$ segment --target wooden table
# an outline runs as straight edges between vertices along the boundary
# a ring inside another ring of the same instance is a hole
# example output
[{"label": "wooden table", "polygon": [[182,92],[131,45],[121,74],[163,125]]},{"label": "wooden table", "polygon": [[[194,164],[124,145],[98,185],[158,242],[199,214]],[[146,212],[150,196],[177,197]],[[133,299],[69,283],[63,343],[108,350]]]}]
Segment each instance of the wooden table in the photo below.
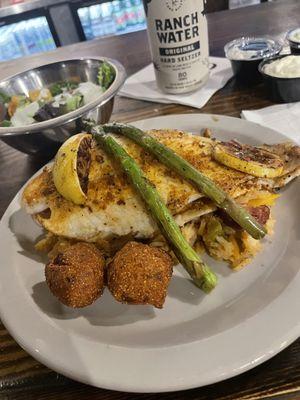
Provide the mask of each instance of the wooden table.
[{"label": "wooden table", "polygon": [[[0,327],[0,399],[86,399],[107,399],[111,400],[122,399],[193,399],[197,400],[262,399],[300,399],[300,339],[271,360],[242,375],[208,387],[170,394],[156,395],[135,395],[98,389],[74,382],[59,375],[37,362],[19,347],[2,325]],[[267,34],[281,38],[288,29],[299,25],[300,0],[283,0],[272,3],[268,3],[237,10],[220,12],[208,15],[211,55],[223,56],[223,47],[226,42],[240,35]],[[128,35],[96,40],[59,49],[51,53],[0,64],[0,79],[24,69],[36,66],[44,62],[55,61],[63,58],[84,55],[103,55],[118,59],[126,66],[129,75],[150,62],[146,33],[140,32]],[[13,197],[28,178],[46,162],[45,158],[33,158],[18,152],[0,142],[0,214],[1,216]],[[261,108],[270,104],[265,98],[262,86],[248,89],[240,87],[233,80],[218,92],[200,112],[222,114],[239,117],[241,109]],[[193,113],[199,110],[177,105],[165,105],[117,97],[113,116],[113,120],[128,121],[175,113]]]}]

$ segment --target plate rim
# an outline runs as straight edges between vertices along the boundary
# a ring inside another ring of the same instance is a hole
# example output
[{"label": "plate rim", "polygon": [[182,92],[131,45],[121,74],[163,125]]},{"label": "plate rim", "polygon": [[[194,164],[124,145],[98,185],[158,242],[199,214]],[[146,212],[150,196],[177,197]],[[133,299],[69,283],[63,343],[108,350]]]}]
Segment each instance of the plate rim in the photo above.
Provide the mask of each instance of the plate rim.
[{"label": "plate rim", "polygon": [[[3,306],[4,302],[0,301],[0,316],[3,323],[9,332],[24,350],[40,362],[63,375],[81,382],[106,389],[140,393],[159,393],[195,388],[222,381],[240,374],[266,361],[285,348],[295,340],[297,339],[300,333],[300,322],[275,344],[270,344],[269,349],[262,354],[255,354],[255,360],[250,360],[236,368],[220,373],[219,377],[211,375],[211,379],[206,378],[202,383],[201,379],[188,382],[179,380],[174,384],[163,384],[159,387],[154,387],[150,385],[145,386],[144,382],[138,382],[137,384],[125,382],[118,382],[114,383],[100,380],[95,381],[95,377],[90,377],[83,374],[77,374],[71,369],[59,365],[48,355],[38,352],[30,340],[26,340],[19,333],[15,331],[9,312],[7,314]],[[137,125],[156,119],[161,120],[173,117],[185,118],[196,117],[204,119],[207,118],[215,118],[238,121],[238,123],[254,124],[271,133],[276,133],[276,136],[282,139],[292,141],[284,135],[274,130],[252,122],[238,118],[210,114],[192,113],[190,114],[174,114],[138,120],[130,123]],[[1,218],[0,229],[7,228],[3,221],[6,221],[15,205],[23,189],[32,176],[18,192]],[[194,346],[200,342],[194,342],[186,345],[181,345],[178,347]],[[263,310],[263,313],[268,308],[282,296],[282,294]],[[144,352],[149,349],[134,349],[134,351],[140,351]],[[244,322],[232,328],[233,331],[236,327],[244,324]],[[111,348],[116,348],[120,351],[118,346],[113,345]],[[127,348],[127,351],[133,351],[133,348]],[[33,176],[39,173],[39,169]],[[89,341],[83,339],[83,343]],[[295,284],[296,275],[293,281]],[[0,290],[0,300],[2,296]],[[299,273],[297,278],[299,282]],[[252,317],[255,318],[257,314]]]}]

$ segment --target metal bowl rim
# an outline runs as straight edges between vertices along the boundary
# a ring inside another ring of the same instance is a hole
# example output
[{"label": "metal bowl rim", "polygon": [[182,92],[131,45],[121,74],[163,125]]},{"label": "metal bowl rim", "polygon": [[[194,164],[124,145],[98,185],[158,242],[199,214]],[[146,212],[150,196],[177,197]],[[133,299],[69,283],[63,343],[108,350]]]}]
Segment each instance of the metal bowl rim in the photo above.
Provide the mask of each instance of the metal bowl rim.
[{"label": "metal bowl rim", "polygon": [[46,121],[34,123],[34,124],[18,127],[0,127],[0,136],[11,136],[15,135],[36,133],[46,129],[64,125],[75,120],[93,109],[103,105],[113,97],[124,83],[126,78],[126,73],[125,69],[121,63],[113,59],[106,57],[82,57],[78,58],[71,58],[40,65],[34,68],[23,71],[6,78],[1,81],[2,82],[8,81],[24,73],[44,67],[71,61],[86,61],[90,60],[101,61],[107,61],[112,65],[116,72],[116,76],[110,87],[97,99],[83,106],[78,109],[55,118]]}]

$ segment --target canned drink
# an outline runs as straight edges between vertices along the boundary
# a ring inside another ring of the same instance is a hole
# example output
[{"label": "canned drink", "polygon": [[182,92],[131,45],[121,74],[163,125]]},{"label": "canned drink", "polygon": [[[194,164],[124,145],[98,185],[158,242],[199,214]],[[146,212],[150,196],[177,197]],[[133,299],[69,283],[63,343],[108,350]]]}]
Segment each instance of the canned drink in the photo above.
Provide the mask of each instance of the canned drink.
[{"label": "canned drink", "polygon": [[147,20],[148,34],[158,88],[164,92],[173,94],[184,93],[194,91],[204,85],[208,79],[209,75],[209,52],[207,22],[204,10],[205,4],[205,0],[144,0],[144,6]]}]

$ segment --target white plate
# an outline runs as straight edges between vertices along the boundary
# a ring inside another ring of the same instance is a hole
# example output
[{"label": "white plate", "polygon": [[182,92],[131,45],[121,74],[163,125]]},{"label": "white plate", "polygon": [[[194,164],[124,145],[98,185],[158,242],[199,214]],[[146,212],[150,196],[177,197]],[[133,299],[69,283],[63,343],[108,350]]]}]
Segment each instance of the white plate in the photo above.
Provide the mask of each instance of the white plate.
[{"label": "white plate", "polygon": [[[264,240],[264,248],[251,264],[239,272],[233,272],[223,264],[210,260],[211,265],[219,275],[219,285],[211,295],[205,295],[186,279],[181,267],[176,268],[164,309],[157,310],[147,306],[128,306],[116,303],[107,290],[102,299],[86,309],[73,310],[63,306],[50,294],[44,281],[44,268],[39,255],[33,250],[32,243],[41,231],[21,209],[19,203],[20,193],[13,200],[3,217],[0,229],[0,250],[1,258],[0,281],[0,311],[3,322],[15,339],[28,353],[47,366],[73,379],[104,388],[136,392],[156,392],[180,390],[210,384],[241,373],[270,358],[284,348],[299,336],[300,293],[300,233],[298,207],[300,199],[299,182],[295,182],[284,191],[274,211],[277,220],[274,236]],[[174,115],[141,121],[134,125],[144,128],[174,128],[196,132],[205,127],[211,128],[217,137],[226,140],[236,138],[249,143],[278,142],[287,139],[276,132],[244,120],[226,117],[198,114]]]}]

